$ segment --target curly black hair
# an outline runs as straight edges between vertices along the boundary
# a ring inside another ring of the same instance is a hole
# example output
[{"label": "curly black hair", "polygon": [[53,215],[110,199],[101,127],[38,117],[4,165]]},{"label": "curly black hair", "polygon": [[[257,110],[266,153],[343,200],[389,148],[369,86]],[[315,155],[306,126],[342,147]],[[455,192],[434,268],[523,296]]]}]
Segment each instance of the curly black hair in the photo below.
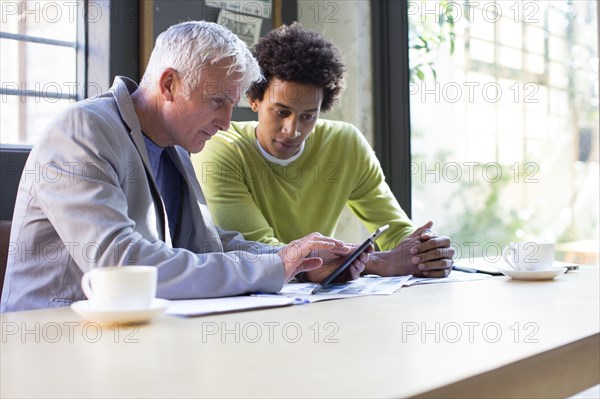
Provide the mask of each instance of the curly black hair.
[{"label": "curly black hair", "polygon": [[338,102],[345,87],[346,68],[339,51],[333,43],[317,32],[306,29],[296,22],[288,26],[284,25],[277,29],[271,31],[259,40],[255,47],[253,52],[265,76],[265,80],[252,84],[247,93],[249,100],[262,100],[267,87],[274,78],[286,81],[316,86],[323,89],[323,99],[320,111],[327,112]]}]

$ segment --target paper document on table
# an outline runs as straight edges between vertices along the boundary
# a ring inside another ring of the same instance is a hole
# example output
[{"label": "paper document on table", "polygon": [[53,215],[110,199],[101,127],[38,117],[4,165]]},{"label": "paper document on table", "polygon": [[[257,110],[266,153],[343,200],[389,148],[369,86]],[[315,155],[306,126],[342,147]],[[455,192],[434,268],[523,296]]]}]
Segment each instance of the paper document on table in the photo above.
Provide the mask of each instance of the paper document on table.
[{"label": "paper document on table", "polygon": [[330,285],[324,288],[316,294],[311,295],[312,290],[316,287],[317,283],[292,283],[284,285],[281,294],[291,297],[302,298],[309,302],[313,302],[331,299],[337,299],[348,298],[356,296],[377,295],[390,295],[402,287],[408,281],[411,276],[384,277],[374,276],[363,276],[356,280],[344,283]]},{"label": "paper document on table", "polygon": [[166,312],[167,314],[183,316],[198,316],[256,309],[269,308],[308,303],[325,300],[347,298],[368,295],[390,295],[404,285],[411,276],[389,277],[368,276],[347,283],[330,285],[314,296],[309,294],[317,283],[294,283],[284,285],[280,294],[256,294],[248,296],[242,296],[206,299],[182,300],[171,300],[170,305]]},{"label": "paper document on table", "polygon": [[270,295],[266,296],[242,296],[219,298],[204,299],[184,300],[171,300],[169,308],[166,311],[167,314],[184,316],[194,316],[214,314],[265,308],[278,307],[292,305],[297,301],[293,298],[279,295]]},{"label": "paper document on table", "polygon": [[493,276],[488,274],[478,273],[471,273],[453,270],[448,277],[440,278],[428,278],[412,277],[405,285],[409,286],[413,285],[424,284],[447,283],[466,281],[480,280],[484,279],[493,278]]}]

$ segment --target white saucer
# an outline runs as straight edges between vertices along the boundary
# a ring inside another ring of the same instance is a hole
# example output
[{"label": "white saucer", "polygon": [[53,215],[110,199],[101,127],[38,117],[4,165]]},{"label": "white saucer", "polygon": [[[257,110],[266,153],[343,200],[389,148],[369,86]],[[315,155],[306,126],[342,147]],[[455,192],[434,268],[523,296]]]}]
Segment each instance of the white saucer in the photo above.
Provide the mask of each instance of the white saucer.
[{"label": "white saucer", "polygon": [[153,300],[150,308],[141,310],[106,311],[101,311],[94,308],[90,301],[79,301],[71,304],[71,308],[78,314],[88,320],[91,321],[103,324],[114,323],[144,323],[164,312],[169,306],[169,301],[164,299],[157,299],[159,298]]},{"label": "white saucer", "polygon": [[563,267],[561,268],[553,268],[544,270],[528,271],[518,271],[510,269],[501,269],[500,271],[505,275],[518,280],[549,280],[554,278],[566,272],[568,268]]}]

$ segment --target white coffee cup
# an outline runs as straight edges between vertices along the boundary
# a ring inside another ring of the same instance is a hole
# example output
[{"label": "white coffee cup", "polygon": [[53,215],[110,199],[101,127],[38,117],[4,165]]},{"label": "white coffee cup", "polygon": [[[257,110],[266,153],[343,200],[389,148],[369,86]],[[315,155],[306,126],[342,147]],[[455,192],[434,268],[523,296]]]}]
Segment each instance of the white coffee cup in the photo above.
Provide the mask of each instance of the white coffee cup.
[{"label": "white coffee cup", "polygon": [[96,268],[84,274],[81,281],[81,285],[85,294],[95,308],[102,311],[128,311],[149,309],[156,294],[157,284],[157,268],[152,266],[112,266]]},{"label": "white coffee cup", "polygon": [[503,250],[502,254],[505,261],[509,266],[515,270],[524,271],[530,271],[550,269],[553,265],[555,253],[555,243],[526,242],[513,242]]}]

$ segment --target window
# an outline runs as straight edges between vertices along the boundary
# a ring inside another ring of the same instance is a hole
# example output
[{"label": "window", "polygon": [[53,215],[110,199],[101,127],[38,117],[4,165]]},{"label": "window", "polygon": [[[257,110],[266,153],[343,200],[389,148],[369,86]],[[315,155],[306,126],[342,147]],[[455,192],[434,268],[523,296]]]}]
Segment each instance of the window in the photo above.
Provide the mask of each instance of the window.
[{"label": "window", "polygon": [[26,1],[0,1],[0,52],[1,56],[0,73],[1,78],[0,95],[0,108],[1,144],[32,145],[53,116],[67,104],[83,97],[84,69],[83,57],[84,49],[82,22],[84,18],[84,1]]},{"label": "window", "polygon": [[599,205],[598,32],[596,2],[588,1],[511,1],[448,2],[410,2],[408,9],[411,48],[409,58],[413,74],[410,86],[412,217],[418,223],[433,219],[437,230],[452,237],[460,257],[479,256],[498,257],[500,249],[511,241],[538,240],[556,242],[559,259],[585,263],[598,263]]}]

